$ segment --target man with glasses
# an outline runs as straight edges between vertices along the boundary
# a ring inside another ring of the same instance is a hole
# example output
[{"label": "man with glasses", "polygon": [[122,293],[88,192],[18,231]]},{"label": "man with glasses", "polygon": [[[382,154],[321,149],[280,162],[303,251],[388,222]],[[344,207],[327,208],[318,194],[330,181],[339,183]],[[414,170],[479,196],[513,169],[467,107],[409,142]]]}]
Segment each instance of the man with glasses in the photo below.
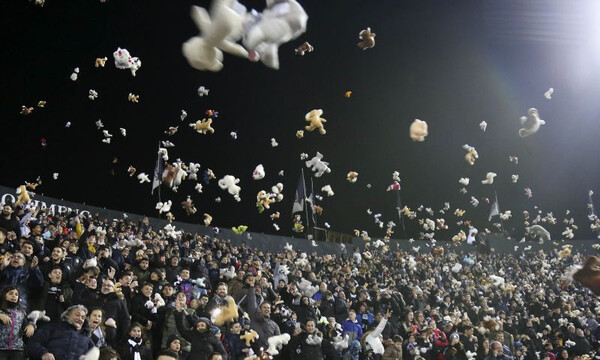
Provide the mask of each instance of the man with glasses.
[{"label": "man with glasses", "polygon": [[125,333],[130,325],[130,316],[124,296],[122,292],[116,292],[114,282],[107,278],[102,284],[97,306],[103,309],[105,314],[104,320],[113,319],[116,324],[116,330],[114,326],[107,325],[106,330],[106,339],[108,344],[114,347],[117,345],[117,340],[125,337]]},{"label": "man with glasses", "polygon": [[15,286],[19,289],[20,299],[20,303],[25,309],[29,310],[28,303],[28,294],[32,293],[43,286],[44,280],[38,264],[38,259],[34,255],[29,269],[25,268],[25,255],[21,252],[17,252],[13,254],[7,253],[3,258],[0,264],[0,288],[9,285]]}]

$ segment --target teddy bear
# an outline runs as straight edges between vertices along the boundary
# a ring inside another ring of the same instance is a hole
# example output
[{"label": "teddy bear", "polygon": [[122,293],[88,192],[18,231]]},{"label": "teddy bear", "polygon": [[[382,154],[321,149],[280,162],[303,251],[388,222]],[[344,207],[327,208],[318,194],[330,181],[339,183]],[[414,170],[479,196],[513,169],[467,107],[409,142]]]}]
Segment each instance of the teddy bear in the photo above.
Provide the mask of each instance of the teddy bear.
[{"label": "teddy bear", "polygon": [[525,229],[526,233],[525,234],[530,236],[532,238],[536,238],[540,240],[541,241],[551,241],[551,236],[549,232],[543,227],[540,225],[535,224],[537,225],[533,225],[530,227],[526,227]]},{"label": "teddy bear", "polygon": [[238,308],[234,300],[230,295],[227,299],[227,305],[224,305],[218,308],[218,310],[213,313],[212,317],[214,317],[214,321],[212,321],[214,325],[220,327],[229,322],[230,322],[239,317]]},{"label": "teddy bear", "polygon": [[308,16],[300,4],[294,0],[267,0],[267,8],[261,13],[253,13],[244,24],[245,31],[243,40],[243,44],[249,51],[249,56],[250,60],[255,61],[259,60],[268,67],[275,69],[279,68],[278,48],[280,45],[296,38],[306,31]]},{"label": "teddy bear", "polygon": [[297,54],[303,56],[304,56],[304,54],[308,52],[312,52],[314,50],[313,46],[309,43],[307,42],[305,42],[295,49],[295,54]]},{"label": "teddy bear", "polygon": [[103,57],[105,58],[96,58],[95,61],[95,67],[105,67],[105,64],[107,60],[107,57]]},{"label": "teddy bear", "polygon": [[16,194],[18,195],[18,199],[15,203],[16,206],[20,206],[20,205],[29,203],[31,200],[30,194],[27,190],[26,185],[20,185],[16,190]]},{"label": "teddy bear", "polygon": [[223,178],[218,181],[218,184],[221,189],[226,190],[232,195],[233,195],[237,202],[241,201],[239,194],[241,190],[241,187],[237,185],[240,181],[240,179],[233,177],[235,176],[229,175],[225,175]]},{"label": "teddy bear", "polygon": [[211,223],[213,218],[210,214],[204,213],[204,218],[203,223],[204,221],[205,226],[210,226]]},{"label": "teddy bear", "polygon": [[223,67],[223,51],[244,58],[248,58],[248,51],[240,45],[236,43],[243,35],[243,17],[246,12],[246,8],[235,0],[213,0],[210,13],[205,9],[194,5],[191,9],[191,16],[201,35],[193,37],[186,41],[182,46],[182,51],[184,56],[192,67],[198,70],[220,71]]},{"label": "teddy bear", "polygon": [[269,355],[274,356],[279,354],[279,350],[285,345],[287,345],[291,338],[289,334],[285,333],[284,334],[278,335],[273,336],[269,337],[267,341],[269,345],[268,349],[266,351]]},{"label": "teddy bear", "polygon": [[357,45],[360,49],[365,50],[369,48],[373,48],[375,45],[375,39],[374,39],[376,35],[375,33],[371,31],[370,27],[367,27],[367,29],[360,31],[359,36],[360,41],[359,41]]},{"label": "teddy bear", "polygon": [[443,256],[444,254],[444,248],[440,246],[437,246],[433,248],[432,253],[435,256]]},{"label": "teddy bear", "polygon": [[178,131],[178,126],[174,126],[176,127],[169,127],[165,132],[166,135],[171,136],[175,135]]},{"label": "teddy bear", "polygon": [[414,141],[416,141],[420,142],[424,141],[426,136],[428,136],[428,126],[426,122],[418,119],[415,119],[411,125],[409,129],[410,134],[410,138]]},{"label": "teddy bear", "polygon": [[49,322],[50,318],[46,315],[46,311],[44,310],[41,311],[37,310],[33,310],[35,311],[31,311],[27,317],[35,326],[37,324],[38,320],[41,320],[45,322]]},{"label": "teddy bear", "polygon": [[540,119],[539,116],[538,110],[534,108],[529,108],[527,116],[522,116],[520,119],[521,125],[524,127],[519,130],[519,137],[526,137],[531,135],[535,133],[540,129],[541,125],[545,125],[545,121]]},{"label": "teddy bear", "polygon": [[162,175],[162,179],[163,183],[173,189],[174,188],[178,187],[181,183],[187,176],[187,171],[183,170],[180,163],[176,163],[170,164],[167,163]]},{"label": "teddy bear", "polygon": [[305,121],[310,122],[310,125],[305,126],[305,130],[310,131],[314,131],[312,130],[318,129],[319,133],[322,135],[326,134],[326,131],[324,127],[323,123],[327,122],[325,119],[320,117],[323,113],[323,109],[314,109],[305,115]]},{"label": "teddy bear", "polygon": [[265,209],[269,209],[270,208],[270,204],[274,203],[275,201],[271,195],[265,191],[263,190],[262,190],[258,192],[257,197],[257,201],[256,205],[258,209],[259,213],[263,213]]},{"label": "teddy bear", "polygon": [[189,197],[188,195],[187,200],[181,202],[182,209],[183,208],[186,212],[187,216],[195,214],[197,211],[197,210],[192,201],[190,195]]},{"label": "teddy bear", "polygon": [[32,107],[28,107],[24,105],[22,105],[22,108],[20,114],[23,115],[30,115],[34,110],[34,108]]},{"label": "teddy bear", "polygon": [[127,49],[118,48],[113,54],[115,62],[115,66],[119,69],[130,69],[131,73],[135,78],[137,70],[141,67],[141,60],[136,57],[132,57]]},{"label": "teddy bear", "polygon": [[172,201],[170,200],[169,200],[165,202],[159,202],[157,203],[155,208],[158,210],[160,214],[169,212],[172,205]]},{"label": "teddy bear", "polygon": [[465,161],[470,165],[474,165],[476,159],[478,159],[478,154],[475,148],[466,144],[464,146],[463,144],[463,149],[467,150],[467,154],[465,154]]},{"label": "teddy bear", "polygon": [[299,139],[303,138],[304,134],[304,131],[302,130],[298,130],[296,133],[296,137]]},{"label": "teddy bear", "polygon": [[201,134],[214,133],[214,128],[211,127],[212,122],[212,118],[207,118],[209,119],[205,119],[199,120],[194,123],[190,123],[189,126],[196,130],[197,132]]},{"label": "teddy bear", "polygon": [[326,193],[328,197],[334,196],[334,193],[331,186],[330,185],[326,185],[321,188],[321,192],[322,191]]},{"label": "teddy bear", "polygon": [[323,211],[323,208],[322,207],[318,205],[314,205],[314,207],[313,208],[315,213],[319,215],[322,215]]},{"label": "teddy bear", "polygon": [[585,287],[591,290],[595,295],[600,296],[600,270],[598,267],[600,264],[600,257],[594,256],[588,256],[582,265],[582,267],[573,274],[573,279]]},{"label": "teddy bear", "polygon": [[243,335],[240,335],[240,339],[245,341],[247,347],[250,347],[252,342],[253,344],[258,337],[259,339],[259,335],[253,330],[252,330],[247,332]]},{"label": "teddy bear", "polygon": [[134,95],[136,94],[129,93],[128,96],[128,101],[129,101],[133,103],[138,103],[139,101],[139,95]]},{"label": "teddy bear", "polygon": [[482,180],[481,183],[484,184],[490,185],[493,184],[494,180],[494,179],[497,175],[496,173],[492,172],[488,172],[486,175],[486,179]]},{"label": "teddy bear", "polygon": [[236,227],[232,227],[232,231],[237,235],[240,235],[244,233],[248,228],[248,226],[244,225],[240,225]]},{"label": "teddy bear", "polygon": [[347,180],[352,183],[354,183],[356,182],[358,177],[358,173],[354,171],[350,171],[347,175]]},{"label": "teddy bear", "polygon": [[328,167],[329,163],[327,162],[322,161],[323,156],[321,153],[317,152],[315,156],[312,159],[305,162],[306,166],[315,172],[315,177],[320,177],[325,173],[330,173],[331,169]]},{"label": "teddy bear", "polygon": [[280,213],[278,212],[276,212],[272,214],[271,213],[270,218],[272,220],[279,219],[280,215]]},{"label": "teddy bear", "polygon": [[452,239],[452,240],[454,244],[458,244],[462,241],[466,240],[467,238],[466,233],[462,230],[460,230],[458,234],[453,236]]},{"label": "teddy bear", "polygon": [[188,177],[189,180],[197,180],[197,174],[200,168],[200,164],[196,163],[190,162],[187,169]]}]

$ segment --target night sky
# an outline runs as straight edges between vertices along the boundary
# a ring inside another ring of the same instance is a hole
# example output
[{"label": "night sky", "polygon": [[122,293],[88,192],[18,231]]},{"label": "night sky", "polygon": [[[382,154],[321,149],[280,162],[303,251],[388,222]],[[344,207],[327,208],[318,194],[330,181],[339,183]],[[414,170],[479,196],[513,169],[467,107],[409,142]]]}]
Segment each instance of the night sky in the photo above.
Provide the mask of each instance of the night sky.
[{"label": "night sky", "polygon": [[[503,224],[516,239],[523,235],[522,210],[552,212],[560,224],[546,227],[557,239],[566,226],[561,222],[567,209],[577,224],[576,239],[594,238],[587,217],[587,190],[600,192],[598,156],[600,149],[600,31],[596,1],[480,0],[476,1],[308,0],[301,2],[309,16],[307,32],[279,48],[279,71],[225,53],[223,70],[215,73],[190,68],[180,49],[183,42],[199,33],[190,17],[190,5],[209,6],[209,1],[73,0],[47,0],[43,8],[25,0],[8,0],[0,3],[0,130],[2,185],[15,187],[40,176],[44,182],[36,191],[45,195],[134,213],[158,216],[149,183],[141,185],[125,171],[130,165],[152,176],[160,140],[168,140],[177,145],[169,150],[169,158],[198,163],[214,171],[218,179],[229,173],[240,179],[242,203],[238,203],[212,179],[200,195],[194,191],[195,181],[184,181],[176,194],[162,186],[162,200],[171,199],[176,220],[201,224],[205,211],[214,217],[213,224],[222,228],[245,224],[254,232],[276,233],[268,214],[279,210],[280,235],[292,235],[291,208],[300,171],[303,166],[310,189],[310,176],[299,154],[321,152],[333,171],[314,181],[315,191],[328,183],[336,194],[318,203],[325,209],[318,224],[330,223],[332,230],[347,233],[360,228],[375,237],[383,236],[367,209],[399,224],[394,237],[404,237],[396,210],[396,193],[386,191],[395,170],[400,172],[402,202],[414,210],[421,205],[432,207],[450,226],[450,230],[436,232],[436,240],[446,240],[464,227],[455,222],[470,218],[476,227],[493,229],[487,218],[490,206],[482,199],[498,194],[501,210],[512,210],[513,218]],[[284,184],[284,201],[259,215],[255,206],[257,191],[268,190],[279,181]],[[519,138],[519,117],[535,106],[547,124],[531,137]],[[307,131],[301,140],[294,134],[305,126],[304,115],[312,109],[324,109],[327,135]],[[112,54],[120,46],[143,61],[137,76],[115,68]],[[214,134],[200,136],[187,125],[202,118],[209,108],[218,111]],[[421,143],[411,141],[407,130],[415,118],[429,123],[429,136]],[[356,46],[359,32],[369,26],[376,34],[376,47],[363,51]],[[464,162],[464,143],[475,147],[480,156],[473,167]],[[190,194],[199,212],[188,217],[178,204]],[[114,138],[106,145],[95,123],[99,118]],[[314,46],[314,51],[300,57],[293,49],[306,41]],[[252,170],[263,163],[267,174],[264,180],[252,181]],[[417,221],[406,220],[407,237],[418,237]],[[489,170],[498,174],[493,185],[480,184]],[[470,177],[467,195],[460,194],[460,177]],[[248,8],[264,9],[263,1],[241,1]],[[95,58],[109,57],[105,68],[94,68]],[[19,115],[22,104],[36,108],[30,116]],[[355,184],[345,181],[350,170],[360,173]],[[179,126],[179,132],[170,138],[163,133],[171,126]],[[468,210],[462,220],[452,214],[457,207]],[[211,89],[208,96],[198,97],[199,85]],[[127,101],[129,92],[141,96],[138,104]],[[78,81],[72,82],[68,76],[79,66]],[[550,101],[543,96],[550,86],[556,90]],[[449,201],[452,210],[441,216],[438,212]],[[472,195],[481,201],[476,209],[468,203]],[[95,89],[100,97],[89,101],[88,90]],[[183,122],[178,119],[183,108],[189,115]],[[523,193],[528,186],[534,193],[530,200]],[[485,133],[478,127],[481,121],[489,123]],[[510,155],[519,157],[519,165],[509,162]],[[512,173],[520,175],[517,185],[511,182]],[[35,106],[39,100],[48,101],[44,109]],[[269,139],[275,138],[280,146],[272,148]],[[127,137],[120,136],[120,128],[127,128]],[[230,138],[230,131],[237,131],[237,140]],[[54,172],[60,173],[58,180],[51,179]],[[423,212],[418,217],[432,217]]]}]

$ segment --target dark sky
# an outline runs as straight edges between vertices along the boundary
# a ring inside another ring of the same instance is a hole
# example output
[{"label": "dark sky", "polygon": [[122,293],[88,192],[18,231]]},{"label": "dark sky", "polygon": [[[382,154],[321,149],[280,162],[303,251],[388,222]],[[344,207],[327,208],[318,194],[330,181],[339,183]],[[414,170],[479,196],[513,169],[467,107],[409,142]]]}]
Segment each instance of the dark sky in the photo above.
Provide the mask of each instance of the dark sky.
[{"label": "dark sky", "polygon": [[[395,170],[400,172],[403,202],[415,210],[420,204],[439,210],[447,200],[453,210],[444,216],[451,230],[437,232],[436,239],[448,239],[458,231],[454,208],[467,209],[466,217],[481,229],[491,227],[487,220],[489,203],[471,207],[469,197],[492,198],[496,190],[503,210],[513,210],[513,218],[504,225],[518,238],[523,235],[522,210],[550,212],[561,222],[568,208],[576,218],[576,238],[592,238],[586,208],[588,189],[600,192],[598,159],[600,127],[600,29],[595,28],[600,9],[593,1],[477,1],[309,0],[301,2],[309,16],[307,32],[279,48],[280,71],[225,54],[223,71],[212,73],[191,69],[180,51],[182,43],[199,32],[189,16],[191,4],[208,7],[209,1],[73,0],[47,0],[43,9],[25,0],[0,2],[0,108],[3,185],[15,187],[40,175],[44,184],[37,190],[45,195],[141,214],[158,215],[149,184],[141,185],[126,172],[129,165],[152,175],[158,144],[168,126],[179,126],[179,132],[171,138],[170,158],[196,162],[222,176],[230,174],[241,179],[241,204],[219,188],[214,180],[199,194],[194,191],[195,181],[184,181],[176,194],[163,186],[161,198],[173,200],[176,220],[199,223],[205,211],[214,217],[214,225],[225,227],[247,224],[252,231],[275,233],[268,211],[259,215],[255,206],[257,192],[283,182],[285,199],[271,208],[281,213],[280,234],[291,235],[290,212],[301,168],[300,153],[323,153],[333,172],[313,181],[316,189],[330,183],[336,195],[319,203],[325,210],[318,223],[328,222],[333,230],[347,233],[363,228],[373,236],[382,236],[367,208],[400,225],[395,209],[396,195],[385,191]],[[294,134],[305,125],[304,113],[322,107],[328,134],[308,133],[299,141]],[[535,106],[546,123],[537,134],[527,138],[518,137],[519,118]],[[112,53],[118,47],[126,48],[143,63],[136,77],[114,66]],[[219,112],[213,135],[199,135],[187,123],[201,119],[208,108]],[[411,141],[407,131],[415,118],[427,121],[430,134],[422,144]],[[370,26],[376,34],[376,47],[363,51],[356,47],[359,31]],[[473,167],[464,162],[464,143],[474,146],[481,156]],[[178,204],[191,194],[199,213],[188,218]],[[114,137],[108,146],[94,123],[100,118]],[[294,54],[295,47],[308,40],[316,49],[302,57]],[[28,116],[19,115],[21,105],[34,106],[41,99],[48,103]],[[262,162],[268,175],[262,181],[252,181],[252,169]],[[459,177],[471,178],[468,195],[459,194]],[[480,185],[488,170],[498,174],[494,185]],[[358,183],[351,184],[344,179],[350,169],[359,173]],[[408,238],[418,236],[417,223],[407,221]],[[94,68],[95,57],[109,57],[106,68]],[[241,1],[249,8],[263,9],[263,1]],[[202,85],[210,89],[209,96],[199,97],[196,90]],[[127,102],[129,92],[140,95],[139,104]],[[68,78],[76,66],[81,69],[76,83]],[[547,227],[558,238],[565,225]],[[551,101],[542,96],[550,86],[556,90]],[[87,99],[89,89],[95,89],[100,97],[94,101]],[[178,119],[182,108],[190,114],[184,122]],[[533,189],[533,199],[524,196],[524,187]],[[509,154],[519,158],[518,166],[508,162]],[[478,125],[484,119],[489,127],[484,133]],[[517,185],[511,182],[512,173],[521,176]],[[127,138],[120,137],[119,127],[127,128]],[[276,138],[279,146],[272,149],[269,139]],[[58,181],[52,180],[52,172],[60,172]],[[238,140],[231,139],[230,131],[237,131]],[[47,138],[47,146],[42,148],[40,138]]]}]

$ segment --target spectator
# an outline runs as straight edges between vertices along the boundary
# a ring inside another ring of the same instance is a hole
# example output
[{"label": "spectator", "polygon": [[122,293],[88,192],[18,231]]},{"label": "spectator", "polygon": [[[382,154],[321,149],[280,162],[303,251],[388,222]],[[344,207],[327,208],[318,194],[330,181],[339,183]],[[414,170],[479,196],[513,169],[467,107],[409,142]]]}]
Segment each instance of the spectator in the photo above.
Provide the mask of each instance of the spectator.
[{"label": "spectator", "polygon": [[396,335],[391,339],[386,340],[386,347],[383,356],[383,360],[403,360],[402,350],[403,340],[400,335]]},{"label": "spectator", "polygon": [[28,295],[32,293],[43,286],[44,282],[41,271],[38,266],[38,259],[34,256],[29,270],[24,267],[25,263],[25,255],[19,251],[13,254],[8,253],[2,258],[2,262],[0,264],[0,288],[10,285],[16,287],[19,291],[19,295],[20,305],[27,311],[29,307]]},{"label": "spectator", "polygon": [[29,320],[25,311],[19,303],[19,291],[16,287],[10,286],[6,286],[2,291],[0,295],[0,359],[13,360],[19,360],[24,358],[23,352],[24,348],[23,335],[30,338],[34,333],[35,326]]},{"label": "spectator", "polygon": [[135,322],[130,325],[128,332],[128,337],[121,342],[119,346],[119,353],[122,360],[151,360],[153,359],[150,347],[144,343],[142,325]]},{"label": "spectator", "polygon": [[200,318],[195,321],[192,330],[185,328],[183,321],[184,316],[182,304],[178,303],[177,302],[176,307],[177,312],[175,316],[177,328],[182,337],[191,343],[191,353],[195,355],[195,359],[205,360],[209,359],[209,353],[217,352],[223,356],[226,356],[226,352],[223,345],[213,332],[210,320],[206,318]]},{"label": "spectator", "polygon": [[90,337],[96,347],[100,347],[107,346],[107,339],[105,325],[105,319],[104,311],[100,308],[92,308],[88,315],[88,322],[90,330]]}]

